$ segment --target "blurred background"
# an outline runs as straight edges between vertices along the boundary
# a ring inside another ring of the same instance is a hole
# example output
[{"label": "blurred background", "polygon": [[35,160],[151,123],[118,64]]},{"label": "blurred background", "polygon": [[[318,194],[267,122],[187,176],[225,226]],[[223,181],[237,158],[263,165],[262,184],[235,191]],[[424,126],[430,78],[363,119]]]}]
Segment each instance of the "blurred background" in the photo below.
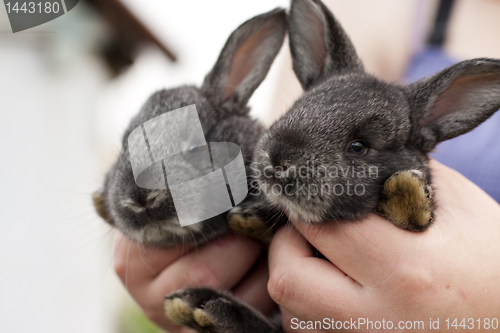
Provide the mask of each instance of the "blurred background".
[{"label": "blurred background", "polygon": [[[121,135],[129,120],[153,91],[183,84],[200,84],[213,65],[230,33],[245,20],[279,6],[288,7],[288,0],[231,1],[227,0],[196,1],[192,0],[81,0],[77,6],[66,14],[46,24],[18,33],[12,33],[4,6],[0,6],[0,187],[0,332],[48,332],[89,332],[98,333],[159,332],[140,313],[115,275],[112,264],[113,232],[95,213],[91,201],[91,193],[102,185],[104,173],[118,154]],[[326,0],[328,4],[351,37],[367,71],[391,81],[402,81],[414,56],[423,50],[434,26],[439,0]],[[446,28],[446,38],[442,45],[447,54],[457,59],[484,56],[500,58],[500,19],[500,0],[457,0]],[[266,80],[251,98],[252,113],[268,125],[287,109],[302,92],[292,72],[289,51],[285,44]]]}]

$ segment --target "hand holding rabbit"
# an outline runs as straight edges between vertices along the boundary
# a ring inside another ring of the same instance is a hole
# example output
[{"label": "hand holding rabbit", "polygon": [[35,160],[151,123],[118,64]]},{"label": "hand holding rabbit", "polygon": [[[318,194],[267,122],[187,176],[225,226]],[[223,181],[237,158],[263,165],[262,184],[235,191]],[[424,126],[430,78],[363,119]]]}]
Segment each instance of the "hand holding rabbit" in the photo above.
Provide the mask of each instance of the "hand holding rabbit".
[{"label": "hand holding rabbit", "polygon": [[[321,321],[325,318],[343,322],[364,318],[373,321],[392,321],[396,330],[399,321],[422,321],[421,332],[431,331],[429,320],[440,320],[440,331],[446,331],[446,319],[450,318],[450,325],[456,317],[459,323],[464,317],[470,327],[470,317],[475,325],[471,331],[479,332],[486,328],[483,324],[498,317],[500,305],[500,285],[498,281],[500,270],[500,206],[478,187],[455,171],[432,160],[430,166],[436,189],[436,197],[438,222],[423,233],[410,233],[394,226],[380,216],[372,214],[362,221],[316,224],[293,220],[294,228],[285,227],[279,230],[273,239],[270,250],[270,281],[268,286],[271,296],[283,309],[283,327],[286,332],[321,332],[308,329],[294,329],[298,321]],[[321,252],[331,262],[315,258],[311,245]],[[365,325],[357,328],[359,332],[374,332]],[[323,326],[327,332],[339,331]],[[381,331],[392,331],[386,328]]]}]

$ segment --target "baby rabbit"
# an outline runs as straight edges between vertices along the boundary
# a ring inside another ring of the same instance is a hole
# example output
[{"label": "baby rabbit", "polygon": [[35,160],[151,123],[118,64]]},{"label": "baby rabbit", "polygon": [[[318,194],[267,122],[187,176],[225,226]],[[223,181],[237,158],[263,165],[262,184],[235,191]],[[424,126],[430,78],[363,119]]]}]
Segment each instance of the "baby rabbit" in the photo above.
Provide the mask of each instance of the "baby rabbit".
[{"label": "baby rabbit", "polygon": [[463,61],[436,74],[408,86],[386,83],[364,72],[363,67],[351,42],[336,19],[320,0],[292,0],[289,18],[289,35],[294,71],[305,92],[283,117],[273,124],[261,138],[256,149],[255,158],[259,185],[270,202],[284,210],[290,218],[317,223],[334,220],[354,220],[362,218],[372,211],[377,211],[398,227],[421,232],[430,226],[434,216],[430,173],[427,165],[429,152],[440,142],[464,134],[479,125],[500,108],[500,60],[483,58]]},{"label": "baby rabbit", "polygon": [[[195,104],[207,142],[232,142],[241,147],[243,157],[247,168],[251,160],[255,144],[263,130],[263,126],[257,121],[250,118],[247,103],[252,94],[264,79],[283,42],[286,31],[286,15],[284,9],[277,9],[247,21],[231,34],[222,51],[214,67],[206,77],[201,87],[185,86],[156,92],[146,102],[140,111],[132,120],[123,137],[122,150],[116,162],[106,175],[103,189],[94,194],[94,204],[100,216],[136,242],[154,246],[168,247],[188,242],[200,245],[228,231],[227,213],[216,216],[203,222],[181,227],[178,220],[172,196],[168,188],[154,190],[138,187],[135,182],[129,154],[129,135],[136,128],[152,118],[173,110]],[[186,152],[180,169],[190,177],[198,171],[190,165],[189,159],[199,153],[195,138],[188,136],[182,138]],[[174,127],[188,130],[189,124],[183,124],[181,119]],[[256,196],[249,196],[249,200],[258,200]]]},{"label": "baby rabbit", "polygon": [[[289,18],[289,36],[294,70],[305,92],[286,114],[264,133],[257,144],[252,167],[258,184],[270,202],[286,212],[291,218],[317,223],[333,220],[353,220],[361,218],[373,210],[385,216],[397,226],[407,230],[422,231],[429,227],[434,216],[427,154],[440,142],[468,132],[480,124],[500,108],[500,61],[493,59],[472,59],[452,66],[431,77],[407,86],[387,83],[365,73],[351,42],[330,11],[318,0],[292,0]],[[246,332],[259,333],[282,332],[255,313],[227,295],[208,289],[201,288],[178,292],[167,297],[167,308],[184,308],[199,325],[198,332],[239,333]]]},{"label": "baby rabbit", "polygon": [[[150,97],[124,133],[121,152],[117,160],[106,175],[103,189],[93,195],[95,209],[102,218],[138,243],[154,246],[169,247],[189,243],[199,246],[228,231],[231,223],[231,228],[246,234],[262,236],[265,230],[258,230],[268,218],[277,214],[271,209],[258,209],[257,226],[248,223],[245,210],[259,205],[263,195],[250,195],[242,203],[243,208],[236,206],[230,213],[223,213],[202,222],[180,227],[170,188],[150,190],[136,185],[129,153],[129,141],[132,131],[151,119],[176,109],[192,105],[196,106],[206,142],[229,142],[237,144],[241,149],[248,175],[250,171],[249,167],[256,142],[263,131],[263,126],[257,121],[250,118],[247,103],[252,94],[264,79],[283,42],[287,28],[287,18],[284,9],[277,9],[250,19],[235,30],[228,39],[215,65],[206,77],[201,87],[185,86],[156,92]],[[229,324],[238,332],[259,332],[261,327],[272,327],[261,314],[234,299],[231,295],[205,288],[188,288],[167,296],[165,305],[166,315],[175,323],[191,327],[201,332],[223,331],[224,324]],[[190,135],[189,119],[176,119],[176,124],[169,124],[169,129],[182,137],[184,151],[174,160],[163,160],[163,167],[183,170],[175,176],[193,178],[199,176],[199,170],[190,163],[200,152],[198,138]],[[230,314],[235,312],[242,313],[249,322],[233,323]],[[170,149],[169,143],[162,143],[162,148]],[[174,167],[168,163],[178,163]],[[254,191],[251,184],[249,191]]]}]

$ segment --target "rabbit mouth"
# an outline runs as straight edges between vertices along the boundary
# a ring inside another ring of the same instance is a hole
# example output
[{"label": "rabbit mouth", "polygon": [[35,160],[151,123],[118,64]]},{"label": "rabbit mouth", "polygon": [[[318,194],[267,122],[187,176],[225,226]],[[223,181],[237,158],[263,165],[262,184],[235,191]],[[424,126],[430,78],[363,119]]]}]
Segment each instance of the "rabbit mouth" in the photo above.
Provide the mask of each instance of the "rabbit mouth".
[{"label": "rabbit mouth", "polygon": [[141,244],[152,245],[163,243],[167,240],[170,240],[174,238],[178,238],[191,237],[195,233],[201,232],[202,227],[198,224],[194,224],[183,227],[181,227],[177,218],[173,218],[165,221],[158,221],[154,223],[150,223],[139,229],[134,229],[128,228],[125,232],[126,235],[136,242]]},{"label": "rabbit mouth", "polygon": [[295,204],[291,204],[284,207],[290,220],[297,221],[299,220],[304,222],[313,223],[318,223],[323,221],[323,219],[314,212],[304,209],[300,206]]},{"label": "rabbit mouth", "polygon": [[261,186],[269,202],[284,211],[291,220],[298,220],[311,223],[318,223],[324,220],[322,217],[327,208],[320,204],[319,205],[310,201],[306,201],[294,199],[286,195],[273,193],[268,183],[262,183]]}]

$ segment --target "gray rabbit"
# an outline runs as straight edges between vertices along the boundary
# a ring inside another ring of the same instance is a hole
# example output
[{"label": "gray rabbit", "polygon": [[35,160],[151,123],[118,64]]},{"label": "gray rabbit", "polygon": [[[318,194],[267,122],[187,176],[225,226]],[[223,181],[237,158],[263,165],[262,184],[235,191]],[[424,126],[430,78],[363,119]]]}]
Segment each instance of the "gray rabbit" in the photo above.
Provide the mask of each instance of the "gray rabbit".
[{"label": "gray rabbit", "polygon": [[[123,137],[122,150],[117,160],[106,176],[103,189],[94,194],[94,204],[99,214],[108,222],[119,229],[126,235],[137,242],[153,246],[169,247],[188,242],[198,246],[228,231],[227,214],[221,214],[201,223],[180,227],[172,197],[169,189],[152,190],[138,187],[135,182],[129,154],[128,139],[132,130],[149,120],[167,112],[194,104],[197,109],[205,137],[208,142],[232,142],[241,147],[243,157],[247,168],[250,164],[255,144],[263,131],[263,126],[256,120],[250,118],[247,103],[252,94],[264,79],[283,42],[286,32],[286,12],[280,8],[247,21],[231,34],[214,67],[206,77],[201,88],[190,86],[158,91],[150,97],[140,111],[132,120]],[[196,143],[197,138],[187,135],[182,138],[185,149],[182,160],[176,163],[184,163],[180,168],[185,177],[194,177],[199,170],[191,166],[190,159],[201,151]],[[190,119],[178,119],[176,124],[168,124],[174,129],[187,129],[189,124],[182,123]],[[259,201],[258,195],[249,195],[249,201]],[[233,214],[236,220],[238,216],[233,210]],[[178,134],[183,136],[186,131]]]},{"label": "gray rabbit", "polygon": [[[440,142],[468,132],[480,124],[500,108],[500,59],[476,59],[464,61],[409,86],[387,83],[365,73],[351,42],[330,11],[318,0],[292,0],[289,18],[289,36],[294,70],[305,92],[286,114],[261,136],[254,153],[253,174],[259,187],[265,194],[269,203],[284,211],[291,217],[314,223],[339,220],[356,220],[365,217],[369,212],[376,211],[385,216],[397,226],[411,231],[423,231],[429,227],[435,216],[427,154]],[[189,313],[199,332],[239,333],[244,332],[281,332],[279,328],[226,294],[208,289],[200,288],[176,292],[166,298],[167,312],[174,316],[180,313]],[[258,220],[247,209],[249,225]]]},{"label": "gray rabbit", "polygon": [[294,70],[305,92],[283,117],[273,124],[261,138],[257,146],[255,155],[258,183],[270,202],[286,211],[289,217],[310,222],[320,222],[336,220],[355,220],[365,217],[370,211],[377,211],[397,226],[407,230],[422,231],[429,227],[435,216],[427,154],[440,142],[464,134],[479,125],[500,108],[500,60],[483,58],[463,61],[427,78],[408,86],[386,83],[364,72],[363,67],[350,40],[332,14],[319,0],[293,0],[289,16],[289,34]]},{"label": "gray rabbit", "polygon": [[[269,205],[260,208],[263,198],[262,194],[256,193],[248,177],[250,195],[241,204],[229,212],[218,215],[202,222],[181,227],[170,190],[141,188],[136,186],[129,151],[129,135],[147,121],[171,111],[192,105],[196,106],[206,142],[229,142],[237,144],[241,149],[247,173],[251,173],[250,166],[256,142],[265,129],[259,122],[249,117],[248,100],[267,74],[273,61],[281,47],[287,30],[287,17],[284,9],[277,9],[252,18],[236,29],[228,39],[216,63],[205,79],[201,87],[185,86],[156,92],[146,102],[140,111],[132,120],[124,134],[120,155],[106,175],[103,188],[93,195],[94,205],[99,215],[134,241],[151,246],[168,247],[189,243],[200,246],[232,229],[262,239],[271,237],[264,222],[278,215]],[[220,330],[216,324],[211,326],[209,317],[223,315],[219,319],[224,320],[231,311],[245,314],[245,318],[255,323],[250,325],[244,321],[239,325],[228,321],[237,332],[256,332],[271,326],[264,317],[254,310],[238,302],[227,293],[202,288],[182,290],[167,297],[165,305],[166,313],[174,322],[194,328],[201,332]],[[189,119],[177,118],[174,124],[169,124],[169,129],[179,132],[184,150],[176,159],[164,162],[167,169],[173,167],[170,163],[177,163],[176,168],[181,170],[176,176],[190,178],[200,177],[200,170],[190,162],[200,154],[198,138],[189,135]],[[163,142],[162,148],[169,149],[169,142]],[[246,214],[247,209],[253,214]]]}]

